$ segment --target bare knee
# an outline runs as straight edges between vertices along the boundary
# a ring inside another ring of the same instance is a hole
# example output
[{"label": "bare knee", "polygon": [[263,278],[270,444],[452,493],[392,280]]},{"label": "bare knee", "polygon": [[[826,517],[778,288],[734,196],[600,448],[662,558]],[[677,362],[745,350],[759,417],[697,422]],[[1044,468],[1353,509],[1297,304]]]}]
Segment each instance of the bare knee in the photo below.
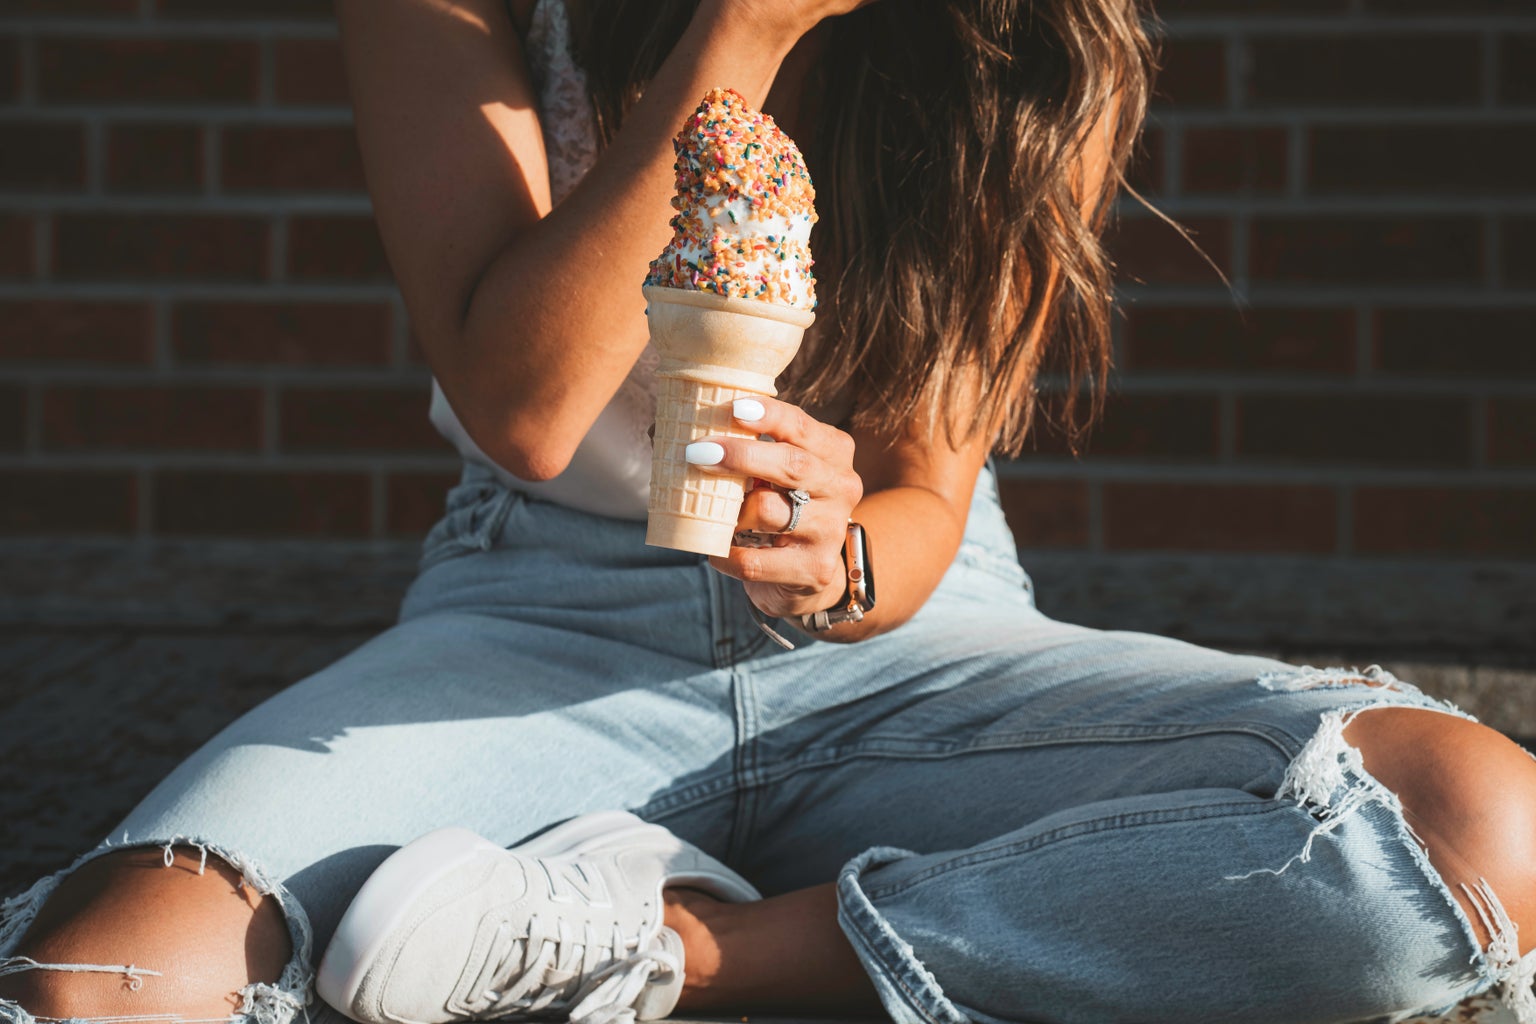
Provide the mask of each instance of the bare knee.
[{"label": "bare knee", "polygon": [[1423,841],[1430,861],[1464,907],[1485,945],[1491,938],[1464,886],[1473,887],[1485,879],[1519,929],[1522,954],[1536,946],[1536,875],[1530,866],[1536,862],[1536,764],[1519,746],[1492,729],[1467,720],[1425,709],[1389,707],[1362,713],[1346,728],[1346,739],[1360,751],[1367,771],[1400,798],[1409,824]]},{"label": "bare knee", "polygon": [[64,880],[43,906],[14,953],[42,963],[136,968],[135,973],[119,970],[80,972],[32,970],[0,978],[0,996],[16,1001],[34,1015],[55,1018],[172,1014],[195,1018],[226,1017],[240,1008],[239,990],[254,981],[276,982],[291,953],[286,923],[276,902],[243,885],[240,873],[213,855],[204,859],[196,848],[178,847],[169,867],[160,848],[127,850],[93,859]]}]

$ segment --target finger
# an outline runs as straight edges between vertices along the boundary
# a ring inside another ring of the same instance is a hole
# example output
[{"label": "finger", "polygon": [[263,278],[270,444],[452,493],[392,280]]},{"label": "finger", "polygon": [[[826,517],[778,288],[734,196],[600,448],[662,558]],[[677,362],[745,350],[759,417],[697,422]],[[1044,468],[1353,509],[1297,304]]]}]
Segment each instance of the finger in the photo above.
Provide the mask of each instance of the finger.
[{"label": "finger", "polygon": [[790,536],[803,540],[811,541],[826,535],[831,527],[835,527],[841,522],[835,514],[829,516],[823,512],[832,506],[828,503],[814,499],[804,504],[792,535],[786,533],[792,517],[793,503],[786,493],[777,488],[762,488],[746,493],[738,520],[740,529],[764,534]]},{"label": "finger", "polygon": [[685,458],[689,464],[711,471],[757,478],[784,490],[800,488],[814,495],[840,493],[839,474],[826,461],[797,445],[715,435],[685,447]]},{"label": "finger", "polygon": [[759,398],[739,398],[733,402],[733,418],[739,423],[763,435],[816,452],[830,461],[852,464],[855,443],[850,435],[811,416],[798,406],[764,396]]},{"label": "finger", "polygon": [[[839,576],[840,560],[823,545],[789,545],[769,547],[732,547],[728,556],[711,556],[710,564],[721,573],[751,584],[766,584],[783,593],[784,607],[767,607],[759,603],[760,610],[772,615],[798,613],[794,606],[815,604]],[[807,607],[806,612],[819,609]]]}]

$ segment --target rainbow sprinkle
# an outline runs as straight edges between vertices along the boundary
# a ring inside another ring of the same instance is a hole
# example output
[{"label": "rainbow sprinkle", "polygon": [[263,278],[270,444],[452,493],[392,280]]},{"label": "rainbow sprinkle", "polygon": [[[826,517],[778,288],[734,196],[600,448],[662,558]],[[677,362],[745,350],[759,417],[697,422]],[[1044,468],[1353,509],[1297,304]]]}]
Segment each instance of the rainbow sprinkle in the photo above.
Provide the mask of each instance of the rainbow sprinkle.
[{"label": "rainbow sprinkle", "polygon": [[674,140],[676,179],[672,241],[651,266],[645,283],[813,308],[815,304],[813,265],[808,243],[810,227],[816,222],[814,188],[799,149],[768,115],[754,109],[734,90],[718,88],[711,91]]}]

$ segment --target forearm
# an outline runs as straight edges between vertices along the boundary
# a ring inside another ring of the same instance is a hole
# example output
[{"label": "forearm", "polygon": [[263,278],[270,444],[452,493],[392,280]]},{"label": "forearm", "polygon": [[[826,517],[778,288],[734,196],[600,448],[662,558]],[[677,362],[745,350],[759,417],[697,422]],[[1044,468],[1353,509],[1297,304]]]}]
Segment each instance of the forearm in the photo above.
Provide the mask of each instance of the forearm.
[{"label": "forearm", "polygon": [[760,106],[795,36],[788,30],[763,31],[760,26],[723,16],[721,3],[705,2],[610,144],[574,191],[555,210],[508,241],[485,270],[471,294],[457,338],[440,347],[433,365],[452,403],[490,456],[520,463],[535,477],[557,473],[632,366],[647,341],[640,286],[652,258],[666,245],[674,180],[672,138],[708,89],[725,84]]},{"label": "forearm", "polygon": [[889,631],[908,621],[923,606],[939,584],[957,552],[964,533],[966,516],[935,490],[919,486],[894,486],[867,494],[854,509],[852,518],[865,527],[877,589],[877,602],[859,623],[843,623],[815,636],[836,642],[853,642]]}]

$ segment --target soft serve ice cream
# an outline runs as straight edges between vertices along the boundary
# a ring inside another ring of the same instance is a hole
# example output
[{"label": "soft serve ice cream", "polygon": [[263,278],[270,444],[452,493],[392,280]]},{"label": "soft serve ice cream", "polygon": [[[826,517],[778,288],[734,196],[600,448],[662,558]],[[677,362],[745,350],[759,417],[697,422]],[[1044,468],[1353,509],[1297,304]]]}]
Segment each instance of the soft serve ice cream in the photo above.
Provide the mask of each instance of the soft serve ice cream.
[{"label": "soft serve ice cream", "polygon": [[756,110],[732,89],[712,89],[675,139],[677,192],[672,201],[674,238],[650,267],[647,285],[711,292],[726,297],[753,299],[810,309],[816,306],[809,239],[816,218],[813,186],[800,150],[769,116]]},{"label": "soft serve ice cream", "polygon": [[730,411],[737,397],[776,395],[775,380],[797,351],[805,329],[813,322],[815,298],[808,239],[815,219],[813,186],[798,148],[773,122],[729,88],[712,90],[678,133],[672,242],[651,265],[645,284],[651,340],[660,358],[646,543],[708,555],[726,555],[732,545],[747,477],[688,465],[684,455],[687,445],[708,436],[756,437],[755,432],[735,422]]}]

